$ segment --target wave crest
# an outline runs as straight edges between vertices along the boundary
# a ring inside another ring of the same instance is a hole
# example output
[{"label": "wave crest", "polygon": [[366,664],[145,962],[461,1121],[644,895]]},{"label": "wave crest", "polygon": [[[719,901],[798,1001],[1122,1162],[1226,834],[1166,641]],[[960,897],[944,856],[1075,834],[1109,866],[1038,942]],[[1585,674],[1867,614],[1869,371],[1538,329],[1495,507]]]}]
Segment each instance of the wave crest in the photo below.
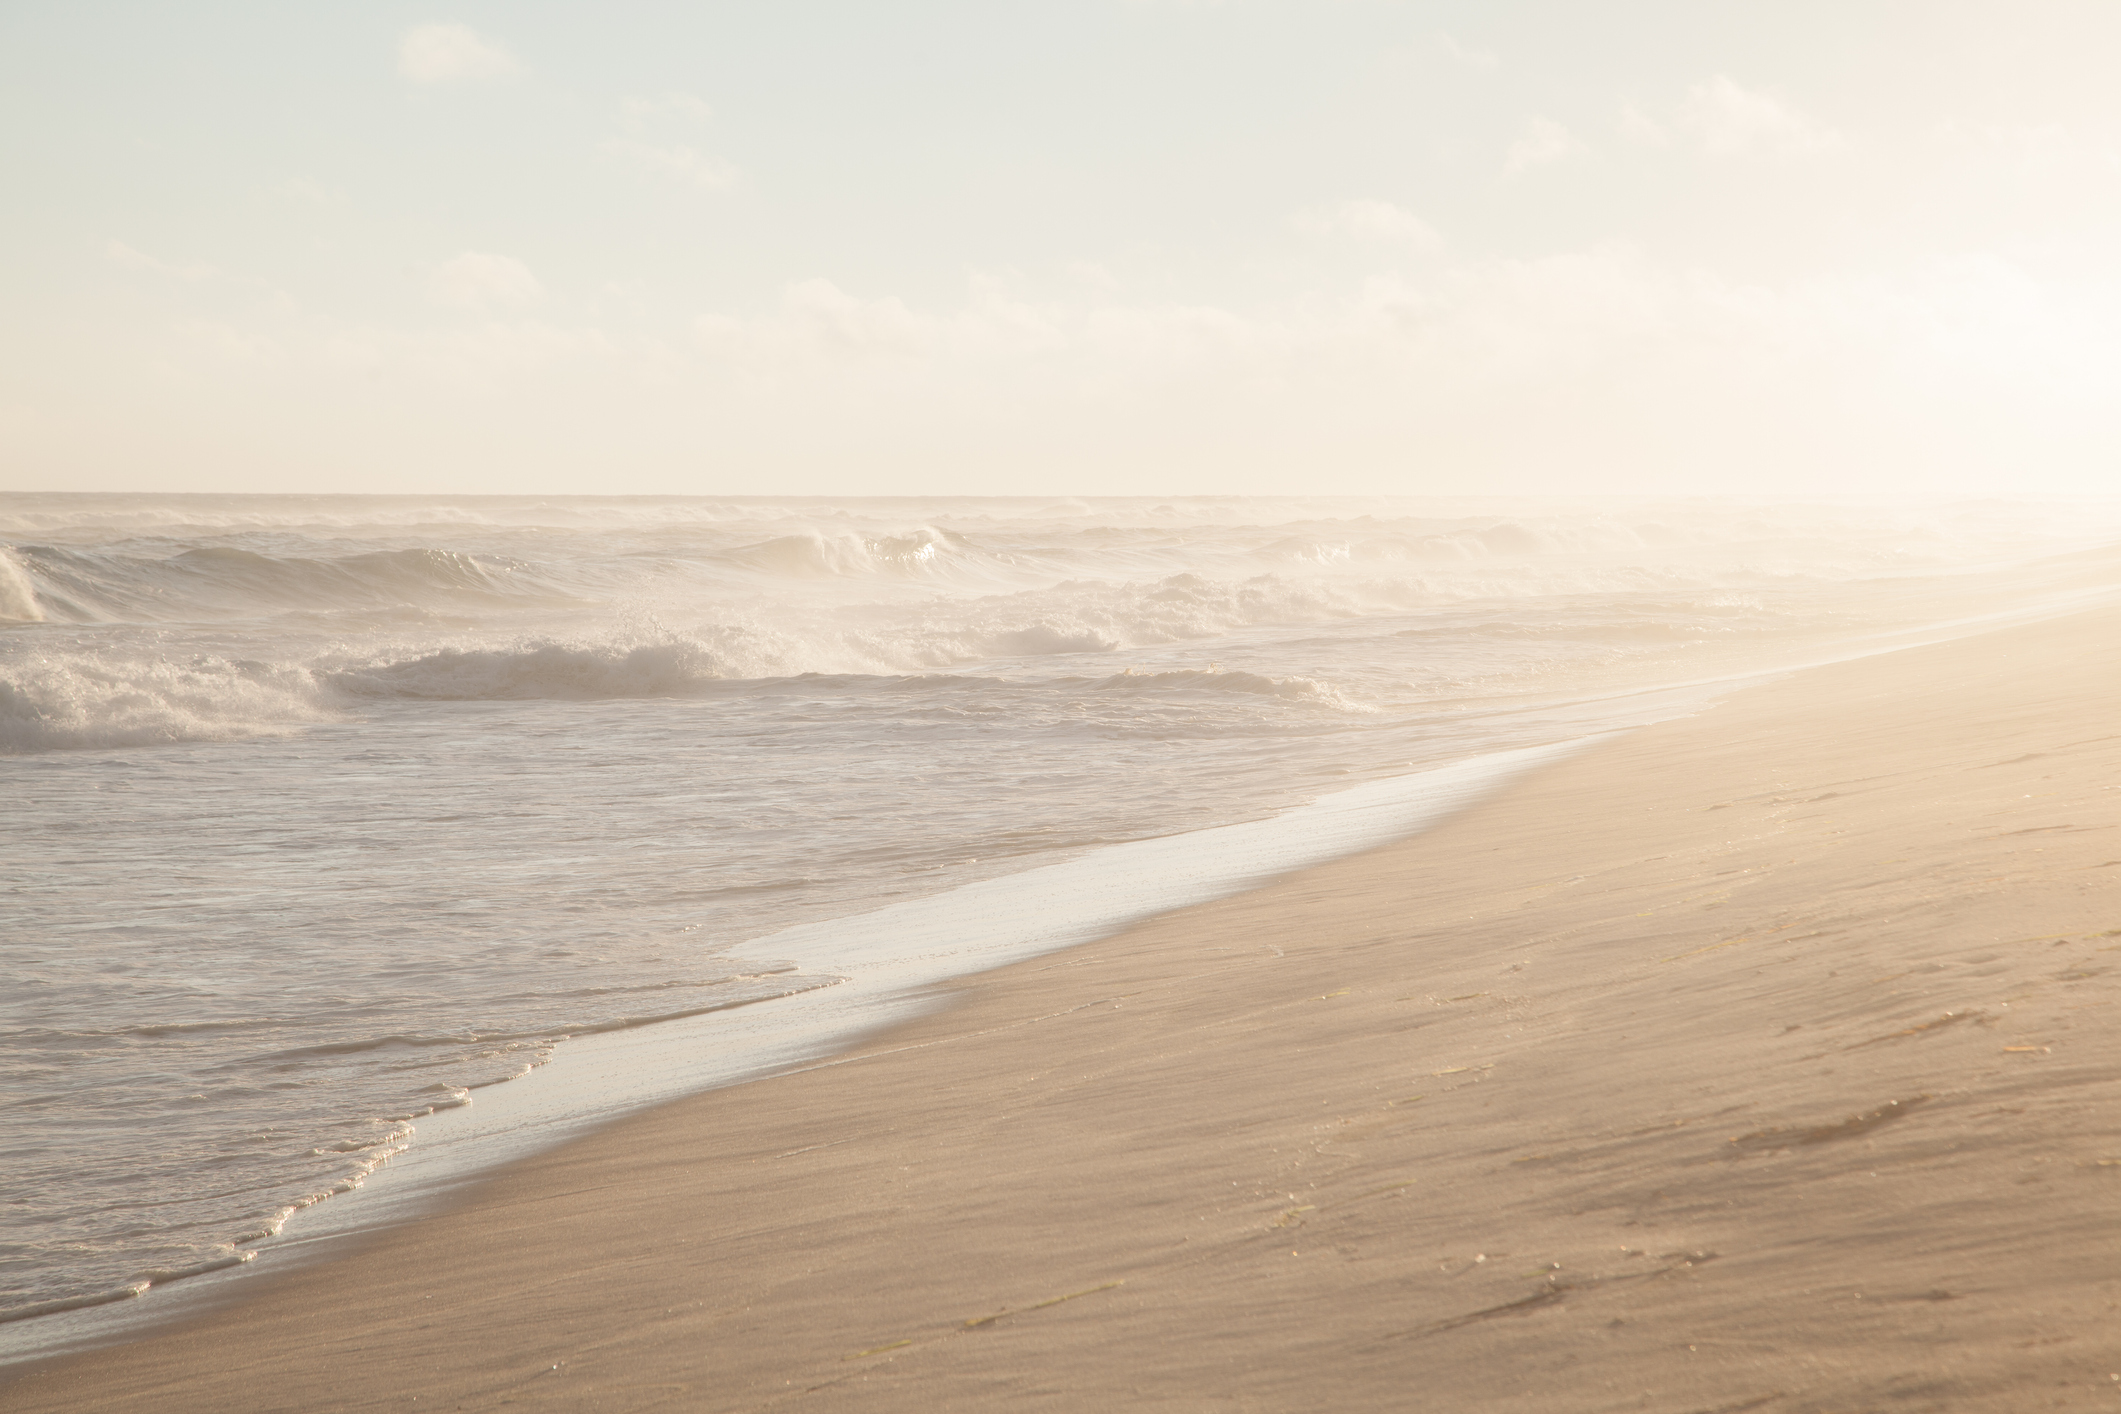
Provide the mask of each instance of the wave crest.
[{"label": "wave crest", "polygon": [[292,725],[329,719],[333,713],[304,669],[225,659],[114,661],[90,652],[61,658],[49,655],[11,669],[0,681],[0,753],[158,745],[182,741],[225,740],[270,733]]},{"label": "wave crest", "polygon": [[444,700],[602,699],[683,696],[730,676],[722,660],[700,643],[678,639],[630,647],[574,646],[548,641],[507,649],[444,649],[416,658],[340,670],[321,675],[326,685],[351,697]]},{"label": "wave crest", "polygon": [[913,575],[937,568],[949,554],[967,547],[963,536],[926,525],[901,535],[870,538],[850,533],[827,534],[814,531],[779,537],[729,552],[727,558],[752,569],[795,578],[850,578],[882,574]]},{"label": "wave crest", "polygon": [[39,603],[32,580],[6,547],[0,547],[0,622],[42,622],[46,616]]},{"label": "wave crest", "polygon": [[1127,671],[1107,677],[1096,684],[1100,690],[1151,693],[1175,691],[1207,691],[1279,698],[1288,701],[1325,705],[1341,710],[1363,711],[1371,710],[1352,700],[1329,683],[1302,676],[1280,678],[1243,671],[1213,668],[1206,670],[1174,670],[1158,672]]},{"label": "wave crest", "polygon": [[[234,546],[201,546],[166,556],[38,545],[16,545],[11,554],[0,548],[0,619],[29,617],[88,623],[117,621],[164,622],[282,615],[290,610],[372,609],[406,604],[477,609],[509,605],[580,602],[580,595],[556,583],[536,567],[501,556],[424,547],[403,548],[340,556],[274,555]],[[31,606],[30,614],[9,612],[16,599]]]}]

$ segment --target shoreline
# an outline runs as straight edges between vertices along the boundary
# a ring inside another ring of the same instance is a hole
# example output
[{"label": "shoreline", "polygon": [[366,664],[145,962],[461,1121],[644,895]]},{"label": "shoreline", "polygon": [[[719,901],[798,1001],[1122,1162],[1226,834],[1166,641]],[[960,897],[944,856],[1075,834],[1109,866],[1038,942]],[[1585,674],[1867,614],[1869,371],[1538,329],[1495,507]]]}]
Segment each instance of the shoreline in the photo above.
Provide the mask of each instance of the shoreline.
[{"label": "shoreline", "polygon": [[[2021,939],[1961,940],[1952,962],[1887,926],[1862,960],[1910,964],[1879,1004],[1843,994],[1813,945],[1772,966],[1753,957],[1807,940],[1799,924],[1740,932],[1695,916],[1732,907],[1671,898],[1717,875],[1685,870],[1795,834],[1808,852],[1729,871],[1794,912],[1829,894],[1857,913],[1889,900],[1935,915],[1938,897],[2045,915],[2095,967],[2121,921],[2112,874],[2091,885],[1968,893],[1961,860],[1850,882],[1849,871],[1898,865],[1887,846],[1934,851],[1948,837],[1889,786],[1777,794],[1776,776],[1899,765],[1887,781],[1989,772],[1969,807],[1999,821],[2035,794],[1998,790],[2067,751],[2100,753],[2101,691],[2116,681],[2111,610],[1823,667],[1747,691],[1697,717],[1652,726],[1518,782],[1429,833],[1139,924],[1119,936],[949,984],[955,1002],[810,1070],[674,1101],[492,1174],[456,1205],[322,1266],[257,1278],[237,1302],[134,1344],[0,1371],[0,1407],[210,1407],[248,1370],[248,1407],[363,1408],[424,1396],[624,1407],[756,1407],[779,1392],[774,1374],[833,1375],[815,1397],[932,1408],[1040,1385],[1086,1403],[1180,1402],[1184,1388],[1222,1388],[1272,1407],[1306,1407],[1302,1390],[1352,1403],[1450,1347],[1455,1379],[1496,1358],[1648,1361],[1673,1399],[1729,1392],[1735,1357],[1685,1362],[1699,1350],[1631,1348],[1619,1324],[1554,1337],[1552,1319],[1605,1301],[1737,1321],[1784,1408],[1859,1392],[1774,1344],[1814,1346],[1854,1318],[1951,1323],[1995,1291],[1954,1275],[1899,1280],[1916,1255],[1895,1209],[1850,1191],[1849,1154],[1907,1171],[1983,1145],[1971,1108],[2059,1073],[2068,1087],[2109,1085],[2111,1051],[2072,1059],[2045,1034],[1974,1053],[1967,1046],[2027,1027],[2044,988],[2101,1006],[2099,972],[2024,974]],[[1805,1168],[1807,1218],[1887,1224],[1859,1246],[1888,1273],[1865,1311],[1842,1289],[1830,1324],[1799,1300],[1823,1275],[1786,1256],[1809,1289],[1715,1234],[1714,1200],[1658,1217],[1664,1182],[1785,1203],[1772,1171]],[[1132,1056],[1133,1070],[1212,1050],[1215,1030],[1247,1041],[1154,1092],[1108,1079],[1089,1112],[1039,1082],[1090,1057]],[[723,1280],[747,1294],[680,1340],[647,1296],[698,1284],[670,1243],[716,1245],[742,1259]],[[2115,821],[2110,755],[2072,766],[2075,818],[2001,850],[2064,854]],[[1594,1213],[1599,1186],[1621,1190],[1659,1243],[1606,1245],[1648,1257],[1600,1258],[1553,1203],[1557,1192]],[[2005,1144],[2097,1184],[2121,1149],[2109,1122]],[[1223,1269],[1243,1269],[1284,1315],[1316,1305],[1349,1340],[1274,1334]],[[2050,1270],[2096,1268],[2113,1233],[2063,1197],[2076,1229],[2041,1248]],[[1798,829],[1808,806],[1870,795],[1862,827],[1867,855]],[[1747,1260],[1806,1315],[1739,1321],[1771,1296],[1706,1295]],[[1978,766],[1957,760],[1981,711],[2029,749]],[[433,1364],[352,1376],[348,1352],[401,1338]],[[1303,1252],[1361,1275],[1330,1282],[1268,1260],[1284,1234]],[[1837,1033],[1822,1079],[1783,1053],[1806,1028]],[[1705,1025],[1775,1009],[1812,1018],[1767,1038]],[[1571,893],[1591,879],[1657,907],[1610,917]],[[711,1218],[669,1208],[674,1182],[708,1185]],[[451,1315],[421,1328],[390,1312],[406,1298],[441,1301]],[[1955,1397],[2017,1388],[1979,1370],[1953,1373]],[[1234,1174],[1219,1205],[1187,1179],[1205,1166]],[[569,1206],[566,1186],[592,1176],[618,1198]],[[1899,1139],[1952,1126],[1954,1147],[1907,1152]],[[976,1352],[961,1333],[1006,1330],[1012,1355]],[[498,1293],[527,1288],[552,1305],[510,1317]],[[2046,1304],[2086,1300],[2087,1278],[2039,1287]],[[1146,1329],[1181,1354],[1160,1372],[1141,1350]],[[1502,1243],[1478,1236],[1504,1209],[1526,1230]],[[1643,1049],[1695,1074],[1682,1084],[1641,1067]],[[1441,1248],[1417,1262],[1392,1250],[1408,1230]],[[1339,1179],[1367,1166],[1385,1187],[1357,1197]],[[282,1354],[269,1371],[237,1346],[263,1337]],[[1953,1056],[1955,1086],[1904,1061]],[[540,1341],[578,1352],[525,1374]],[[1692,798],[1717,783],[1765,789],[1705,803]],[[1379,1060],[1350,1060],[1349,1029],[1382,1048]],[[1443,1384],[1466,1408],[1501,1390]],[[1448,897],[1452,922],[1405,916]],[[1201,1243],[1197,1264],[1144,1255]],[[1381,1325],[1379,1306],[1438,1311]],[[1536,1385],[1554,1407],[1603,1406]],[[1681,1102],[1703,1084],[1735,1105]],[[805,1285],[805,1259],[839,1276]],[[1408,1190],[1442,1197],[1410,1216]],[[1615,1122],[1582,1133],[1593,1107]]]},{"label": "shoreline", "polygon": [[[1283,875],[1423,832],[1519,775],[1585,748],[1607,733],[1489,752],[1349,788],[1257,820],[1118,844],[857,915],[802,925],[754,940],[746,950],[793,956],[796,976],[822,980],[783,994],[563,1038],[547,1063],[417,1118],[417,1138],[379,1161],[359,1184],[299,1208],[281,1231],[196,1273],[79,1299],[38,1315],[0,1323],[0,1376],[13,1365],[124,1343],[246,1295],[235,1283],[295,1264],[311,1264],[428,1212],[507,1165],[568,1142],[588,1142],[609,1123],[691,1095],[831,1063],[866,1035],[888,1030],[934,1008],[940,988],[996,968],[1104,940],[1149,917],[1244,891]],[[1711,683],[1649,690],[1679,714]]]},{"label": "shoreline", "polygon": [[[220,1288],[253,1273],[236,1270],[260,1257],[311,1261],[315,1253],[411,1218],[494,1169],[648,1107],[721,1085],[745,1083],[830,1054],[861,1035],[915,1015],[924,1004],[919,990],[1032,955],[1097,940],[1139,919],[1255,886],[1272,877],[1420,833],[1465,804],[1467,787],[1452,778],[1469,771],[1489,778],[1470,790],[1492,789],[1519,768],[1512,760],[1580,750],[1604,736],[1699,711],[1730,694],[1823,666],[2064,616],[2113,597],[2110,587],[2081,585],[2005,609],[1895,631],[1828,657],[1531,706],[1544,728],[1529,733],[1536,744],[1487,750],[1349,788],[1247,822],[1109,846],[877,911],[824,920],[752,939],[744,950],[770,952],[783,939],[812,958],[808,972],[828,986],[857,979],[834,973],[844,960],[818,954],[819,940],[908,914],[906,924],[884,923],[887,933],[961,928],[953,900],[962,893],[1007,895],[1055,868],[1065,875],[1099,867],[1107,855],[1195,840],[1210,847],[1227,831],[1306,834],[1311,816],[1343,813],[1349,792],[1377,794],[1400,818],[1369,830],[1373,838],[1285,862],[1172,899],[1168,888],[1137,880],[1141,907],[1077,918],[1074,937],[1003,946],[992,955],[873,997],[857,1015],[811,1024],[799,1039],[753,1044],[754,1053],[732,1055],[726,1013],[762,1000],[810,1008],[791,999],[815,987],[562,1036],[554,1058],[569,1061],[473,1088],[490,1102],[465,1114],[469,1099],[446,1102],[414,1117],[426,1131],[423,1144],[378,1158],[360,1180],[309,1200],[284,1219],[297,1229],[204,1262],[193,1272],[153,1280],[153,1306],[132,1305],[150,1283],[55,1301],[37,1316],[0,1317],[0,1367],[134,1339],[206,1305],[241,1297]],[[596,1052],[614,1045],[629,1052],[627,1074],[595,1098],[554,1101],[539,1094],[577,1063],[597,1065]],[[1084,912],[1079,900],[1103,892],[1110,880],[1079,877],[1047,890],[1058,916]],[[806,1027],[768,1024],[743,1030],[802,1033]],[[824,1001],[830,1010],[849,1011],[844,994]]]}]

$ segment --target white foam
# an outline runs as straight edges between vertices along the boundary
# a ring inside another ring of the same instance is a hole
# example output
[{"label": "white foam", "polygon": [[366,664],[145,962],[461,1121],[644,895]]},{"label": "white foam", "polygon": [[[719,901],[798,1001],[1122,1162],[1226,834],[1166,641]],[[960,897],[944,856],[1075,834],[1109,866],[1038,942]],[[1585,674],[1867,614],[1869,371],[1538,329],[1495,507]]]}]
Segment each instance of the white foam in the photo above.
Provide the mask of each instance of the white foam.
[{"label": "white foam", "polygon": [[35,588],[28,574],[4,545],[0,547],[0,622],[26,623],[44,621],[45,615],[37,600]]},{"label": "white foam", "polygon": [[0,754],[72,749],[146,746],[185,741],[233,739],[281,730],[295,724],[328,720],[333,714],[306,669],[205,657],[187,660],[92,648],[69,651],[54,649],[0,664]]}]

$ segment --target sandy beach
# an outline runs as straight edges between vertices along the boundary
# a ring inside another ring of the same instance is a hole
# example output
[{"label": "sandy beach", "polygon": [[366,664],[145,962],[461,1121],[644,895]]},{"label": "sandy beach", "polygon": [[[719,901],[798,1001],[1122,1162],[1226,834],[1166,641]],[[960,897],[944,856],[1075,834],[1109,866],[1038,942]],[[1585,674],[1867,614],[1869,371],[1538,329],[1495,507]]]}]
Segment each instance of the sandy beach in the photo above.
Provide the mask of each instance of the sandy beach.
[{"label": "sandy beach", "polygon": [[1804,672],[1545,769],[1426,835],[959,985],[945,1005],[825,1066],[664,1106],[498,1174],[451,1210],[385,1234],[342,1260],[253,1280],[243,1300],[141,1341],[0,1374],[0,1409],[39,1410],[672,1409],[1639,1410],[2080,1409],[2121,1403],[2121,1046],[2112,1031],[2121,960],[2121,614],[2107,611]]}]

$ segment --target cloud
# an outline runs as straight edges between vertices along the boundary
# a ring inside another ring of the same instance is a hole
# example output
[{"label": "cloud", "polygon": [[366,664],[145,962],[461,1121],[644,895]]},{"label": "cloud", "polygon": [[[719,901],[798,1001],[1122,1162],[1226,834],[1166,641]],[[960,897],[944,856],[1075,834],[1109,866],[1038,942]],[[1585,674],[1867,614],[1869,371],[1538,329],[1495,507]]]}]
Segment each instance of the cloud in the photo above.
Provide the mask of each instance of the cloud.
[{"label": "cloud", "polygon": [[1631,103],[1624,106],[1617,125],[1621,136],[1632,142],[1650,146],[1669,147],[1673,139],[1667,130],[1639,108]]},{"label": "cloud", "polygon": [[1423,250],[1439,249],[1443,242],[1437,231],[1421,218],[1389,202],[1362,199],[1349,201],[1329,210],[1311,210],[1298,213],[1292,220],[1298,229],[1312,235],[1349,237],[1357,240],[1385,244],[1401,244]]},{"label": "cloud", "polygon": [[1115,292],[1120,288],[1120,282],[1103,263],[1078,260],[1069,263],[1066,267],[1067,273],[1076,284],[1084,288],[1104,294]]},{"label": "cloud", "polygon": [[1499,66],[1499,58],[1495,53],[1464,45],[1450,34],[1439,32],[1436,37],[1438,45],[1451,61],[1467,69],[1482,72],[1492,71]]},{"label": "cloud", "polygon": [[106,259],[123,268],[156,273],[195,282],[214,278],[218,273],[213,267],[203,264],[179,265],[162,260],[115,239],[105,242],[104,251]]},{"label": "cloud", "polygon": [[1257,311],[1164,302],[1115,302],[1103,291],[1019,291],[1020,280],[974,277],[963,302],[940,307],[851,293],[821,277],[788,285],[777,308],[748,319],[709,314],[694,322],[695,342],[721,388],[769,397],[778,406],[922,417],[943,408],[1045,408],[1059,418],[1124,402],[1180,426],[1209,408],[1288,432],[1336,408],[1355,420],[1414,427],[1413,408],[1480,438],[1532,434],[1509,423],[1510,408],[1563,407],[1590,429],[1625,405],[1654,443],[1665,426],[1693,425],[1704,445],[1729,446],[1728,421],[1785,444],[1783,418],[1820,400],[1880,427],[1971,400],[1998,413],[2021,401],[2073,397],[2092,410],[2113,393],[2116,337],[2103,321],[2121,296],[2065,299],[2010,263],[1991,258],[1940,263],[1887,278],[1758,282],[1662,266],[1619,244],[1531,259],[1481,260],[1409,274],[1376,274],[1352,289]]},{"label": "cloud", "polygon": [[1935,136],[1962,162],[1977,162],[2032,176],[2066,177],[2072,175],[2110,174],[2121,169],[2121,158],[2097,133],[2081,134],[2059,124],[1971,124],[1955,120],[1939,124]]},{"label": "cloud", "polygon": [[1837,133],[1765,92],[1746,89],[1724,74],[1692,87],[1680,109],[1680,122],[1704,153],[1720,157],[1755,155],[1791,157],[1838,146],[1842,139]]},{"label": "cloud", "polygon": [[642,170],[706,190],[719,191],[733,187],[743,175],[740,168],[725,159],[684,143],[655,137],[655,129],[697,128],[709,122],[713,113],[707,103],[689,94],[674,93],[655,97],[632,97],[621,104],[622,124],[634,136],[604,142],[604,154]]},{"label": "cloud", "polygon": [[[689,339],[544,321],[531,309],[393,327],[339,324],[325,314],[174,329],[151,374],[242,411],[304,397],[349,429],[361,454],[437,455],[413,429],[474,433],[489,457],[485,478],[577,475],[583,448],[625,438],[642,488],[695,486],[702,458],[781,485],[859,465],[880,486],[933,477],[972,487],[1000,465],[1075,488],[1186,484],[1206,491],[1299,484],[1637,487],[1681,483],[1712,466],[1728,485],[1891,486],[1895,478],[1998,477],[2006,461],[2092,488],[2121,444],[2110,413],[2121,376],[2121,277],[2060,284],[2013,260],[1971,256],[1883,273],[1777,280],[1665,263],[1623,244],[1528,258],[1425,262],[1248,306],[1127,298],[1053,270],[1049,284],[1021,275],[974,277],[959,298],[929,302],[803,279],[763,310],[699,318]],[[518,262],[468,251],[435,275],[459,277],[467,301],[534,297],[535,282]],[[396,399],[402,417],[375,418],[376,398]],[[428,399],[427,388],[461,390],[460,399]]]},{"label": "cloud", "polygon": [[123,269],[151,274],[196,285],[212,285],[224,293],[241,292],[264,297],[267,307],[282,315],[297,309],[300,304],[290,295],[257,276],[222,268],[203,262],[180,263],[162,259],[116,239],[104,242],[103,253],[106,260]]},{"label": "cloud", "polygon": [[713,115],[710,106],[695,96],[684,94],[669,94],[654,98],[636,97],[624,99],[621,110],[633,125],[643,125],[661,118],[674,117],[698,123],[707,121]]},{"label": "cloud", "polygon": [[485,309],[519,305],[535,301],[544,295],[543,287],[525,264],[510,257],[468,250],[437,267],[429,278],[429,295],[435,302],[456,309]]},{"label": "cloud", "polygon": [[816,278],[790,284],[783,297],[786,327],[835,352],[858,354],[914,355],[926,352],[938,342],[938,321],[931,316],[919,315],[897,297],[863,298],[846,293],[828,279]]},{"label": "cloud", "polygon": [[347,197],[344,191],[309,178],[293,178],[279,184],[275,189],[279,195],[308,206],[319,208],[330,208],[346,205]]},{"label": "cloud", "polygon": [[610,364],[616,353],[610,340],[596,328],[566,328],[531,318],[495,319],[438,327],[413,328],[363,323],[319,331],[300,351],[302,360],[334,377],[357,375],[366,379],[490,394],[527,387],[551,389],[550,379],[576,380]]},{"label": "cloud", "polygon": [[1535,116],[1525,120],[1518,136],[1506,152],[1505,173],[1512,175],[1540,166],[1563,160],[1588,149],[1569,129],[1549,119]]},{"label": "cloud", "polygon": [[399,44],[398,71],[403,77],[420,84],[438,84],[501,77],[521,71],[519,61],[503,47],[484,39],[465,24],[423,24],[406,32]]},{"label": "cloud", "polygon": [[727,190],[741,178],[741,169],[721,158],[681,145],[662,145],[632,140],[613,140],[604,144],[604,151],[609,155],[645,170],[710,190]]}]

